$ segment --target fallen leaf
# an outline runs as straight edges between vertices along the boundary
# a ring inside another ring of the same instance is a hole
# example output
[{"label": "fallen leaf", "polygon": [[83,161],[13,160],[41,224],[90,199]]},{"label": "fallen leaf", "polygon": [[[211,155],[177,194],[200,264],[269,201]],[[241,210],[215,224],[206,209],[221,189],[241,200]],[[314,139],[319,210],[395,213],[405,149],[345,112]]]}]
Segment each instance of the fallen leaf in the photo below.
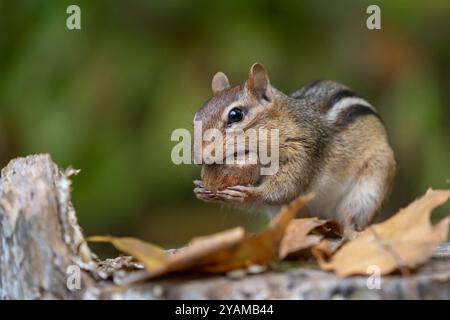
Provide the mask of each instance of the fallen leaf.
[{"label": "fallen leaf", "polygon": [[[324,237],[323,233],[327,233],[330,229],[325,227],[321,229],[317,229],[328,223],[328,221],[319,219],[314,217],[315,218],[307,218],[295,219],[290,222],[287,228],[281,243],[279,253],[279,258],[283,259],[289,255],[311,247],[321,241]],[[313,230],[318,231],[314,234],[311,234]]]},{"label": "fallen leaf", "polygon": [[418,199],[386,221],[372,226],[360,233],[357,238],[345,244],[331,257],[330,261],[326,261],[319,251],[317,257],[321,268],[327,270],[333,270],[340,276],[344,277],[356,274],[366,274],[369,267],[376,266],[383,275],[398,269],[413,269],[422,264],[430,258],[438,244],[445,241],[448,235],[450,217],[445,218],[435,225],[430,223],[430,216],[433,209],[447,201],[450,196],[450,190],[433,190],[429,189],[424,196]]},{"label": "fallen leaf", "polygon": [[338,238],[340,239],[323,239],[318,243],[311,248],[311,252],[318,260],[320,259],[324,260],[329,258],[344,244],[346,240],[342,238]]},{"label": "fallen leaf", "polygon": [[108,237],[98,236],[90,237],[87,241],[104,242],[109,242],[119,250],[134,257],[144,265],[149,274],[149,278],[172,272],[193,270],[217,273],[221,273],[241,268],[245,268],[256,265],[263,267],[270,262],[278,259],[280,244],[288,224],[305,204],[312,199],[314,195],[310,194],[298,198],[288,205],[282,208],[279,213],[272,221],[268,228],[262,232],[253,236],[245,234],[243,228],[239,227],[203,237],[194,238],[188,246],[184,247],[169,255],[162,249],[154,245],[132,238]]},{"label": "fallen leaf", "polygon": [[242,227],[239,227],[207,236],[194,238],[189,245],[177,250],[176,253],[170,255],[163,249],[157,246],[138,239],[127,237],[95,236],[86,239],[91,242],[104,242],[112,244],[117,249],[124,253],[132,256],[143,264],[148,272],[150,277],[158,276],[170,272],[184,270],[203,263],[204,258],[210,256],[218,251],[226,249],[239,243],[244,239],[245,233]]},{"label": "fallen leaf", "polygon": [[311,193],[306,195],[298,197],[288,205],[283,207],[271,222],[268,228],[259,234],[248,236],[244,239],[242,243],[230,250],[223,250],[210,257],[209,262],[202,267],[204,271],[215,273],[221,273],[240,268],[246,268],[252,265],[266,265],[273,261],[278,260],[281,242],[285,233],[286,229],[290,222],[308,202],[314,198],[314,194]]},{"label": "fallen leaf", "polygon": [[152,275],[158,275],[165,272],[169,261],[168,257],[163,249],[157,246],[138,239],[127,237],[94,236],[86,238],[89,242],[101,242],[110,243],[119,250],[127,254],[132,256],[142,263],[148,272]]},{"label": "fallen leaf", "polygon": [[239,227],[221,232],[212,235],[194,238],[189,245],[180,249],[170,257],[169,261],[168,270],[171,271],[185,270],[194,266],[203,264],[218,252],[232,248],[240,244],[244,240],[245,232],[243,228]]},{"label": "fallen leaf", "polygon": [[313,198],[313,193],[297,198],[288,205],[283,207],[266,230],[253,236],[246,235],[244,229],[239,227],[203,237],[194,238],[188,246],[177,250],[174,254],[169,255],[162,249],[156,246],[134,238],[109,237],[105,236],[94,236],[87,239],[89,241],[111,243],[119,250],[132,256],[143,264],[149,273],[149,278],[172,272],[194,270],[216,273],[221,273],[241,268],[257,265],[262,267],[273,261],[278,259],[281,242],[288,224],[305,204]]}]

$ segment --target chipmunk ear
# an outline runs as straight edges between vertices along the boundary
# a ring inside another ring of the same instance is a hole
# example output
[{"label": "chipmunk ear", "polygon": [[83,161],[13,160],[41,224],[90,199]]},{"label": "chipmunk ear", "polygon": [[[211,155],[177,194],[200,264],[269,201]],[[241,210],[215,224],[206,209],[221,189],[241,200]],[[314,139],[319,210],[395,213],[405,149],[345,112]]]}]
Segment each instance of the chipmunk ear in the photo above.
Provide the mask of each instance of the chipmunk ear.
[{"label": "chipmunk ear", "polygon": [[229,88],[230,86],[229,80],[228,79],[226,75],[222,72],[217,72],[214,76],[212,80],[211,87],[214,94],[216,94],[219,92]]},{"label": "chipmunk ear", "polygon": [[264,67],[258,63],[254,63],[249,72],[249,77],[246,83],[247,88],[259,98],[270,102],[272,95],[272,91],[270,85],[269,79],[266,71]]}]

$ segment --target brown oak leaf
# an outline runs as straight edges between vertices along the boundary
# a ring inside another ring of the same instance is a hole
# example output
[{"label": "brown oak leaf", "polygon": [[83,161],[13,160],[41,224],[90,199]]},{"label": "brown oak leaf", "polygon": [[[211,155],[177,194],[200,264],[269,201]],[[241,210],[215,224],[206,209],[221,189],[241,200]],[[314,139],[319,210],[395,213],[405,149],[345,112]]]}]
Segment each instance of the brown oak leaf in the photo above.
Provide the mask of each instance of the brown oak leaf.
[{"label": "brown oak leaf", "polygon": [[333,233],[337,235],[340,233],[338,225],[332,221],[322,220],[315,217],[311,218],[305,218],[295,219],[290,222],[287,228],[281,243],[279,254],[279,258],[283,259],[288,256],[318,244],[326,235]]},{"label": "brown oak leaf", "polygon": [[359,234],[357,238],[345,244],[332,256],[330,260],[326,261],[322,250],[314,250],[322,270],[333,270],[340,276],[344,277],[356,274],[366,274],[369,268],[377,267],[381,274],[387,274],[398,269],[413,269],[427,261],[431,256],[439,243],[446,241],[448,234],[450,217],[445,218],[435,225],[431,224],[430,217],[432,210],[436,207],[446,202],[450,196],[450,190],[433,190],[429,189],[424,196],[416,200],[389,219],[382,223],[373,225]]}]

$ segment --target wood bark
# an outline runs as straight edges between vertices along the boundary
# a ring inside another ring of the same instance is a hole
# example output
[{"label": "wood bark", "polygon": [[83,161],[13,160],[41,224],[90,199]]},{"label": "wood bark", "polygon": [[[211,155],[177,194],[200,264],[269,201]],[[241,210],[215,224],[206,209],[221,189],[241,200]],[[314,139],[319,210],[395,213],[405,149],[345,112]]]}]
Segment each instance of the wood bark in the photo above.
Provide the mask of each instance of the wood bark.
[{"label": "wood bark", "polygon": [[[172,276],[152,281],[136,282],[144,272],[128,256],[100,261],[86,244],[71,201],[71,185],[70,176],[76,174],[76,170],[61,171],[48,155],[34,155],[12,161],[1,171],[0,186],[0,299],[7,299],[344,299],[450,299],[450,244],[442,244],[428,263],[410,276],[395,275],[383,276],[381,280],[381,289],[368,289],[366,277],[353,277],[342,279],[331,273],[309,268],[298,268],[283,272],[269,272],[253,275],[246,275],[237,279],[226,276],[218,276],[198,278],[183,276]],[[72,280],[74,274],[79,275],[79,289]]]}]

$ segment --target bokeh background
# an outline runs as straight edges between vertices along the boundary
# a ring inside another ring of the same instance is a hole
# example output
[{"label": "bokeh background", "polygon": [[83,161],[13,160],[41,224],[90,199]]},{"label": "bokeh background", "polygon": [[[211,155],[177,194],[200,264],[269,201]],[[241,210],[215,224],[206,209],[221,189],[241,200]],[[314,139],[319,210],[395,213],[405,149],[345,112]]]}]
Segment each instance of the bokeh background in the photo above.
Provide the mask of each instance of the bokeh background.
[{"label": "bokeh background", "polygon": [[[199,176],[199,167],[186,165],[176,166],[171,161],[171,132],[177,128],[191,128],[193,115],[210,95],[210,80],[217,70],[225,71],[234,85],[243,82],[252,63],[258,61],[266,66],[273,84],[288,94],[311,80],[325,78],[343,82],[365,97],[377,107],[386,124],[398,162],[398,174],[395,189],[384,215],[391,214],[423,193],[430,186],[437,188],[449,187],[450,171],[450,8],[449,0],[419,1],[274,1],[183,1],[77,1],[1,0],[0,5],[0,166],[4,167],[11,158],[34,153],[49,153],[61,167],[72,166],[83,170],[73,181],[73,199],[81,224],[88,235],[105,234],[136,236],[166,247],[181,245],[194,236],[218,231],[232,226],[243,225],[250,231],[259,230],[268,222],[263,215],[243,213],[216,205],[202,203],[194,198],[192,181]],[[382,15],[382,30],[366,29],[366,9],[369,4],[379,4]],[[81,30],[71,31],[66,28],[66,8],[70,3],[81,6]],[[434,218],[450,213],[450,206],[446,204]]]}]

